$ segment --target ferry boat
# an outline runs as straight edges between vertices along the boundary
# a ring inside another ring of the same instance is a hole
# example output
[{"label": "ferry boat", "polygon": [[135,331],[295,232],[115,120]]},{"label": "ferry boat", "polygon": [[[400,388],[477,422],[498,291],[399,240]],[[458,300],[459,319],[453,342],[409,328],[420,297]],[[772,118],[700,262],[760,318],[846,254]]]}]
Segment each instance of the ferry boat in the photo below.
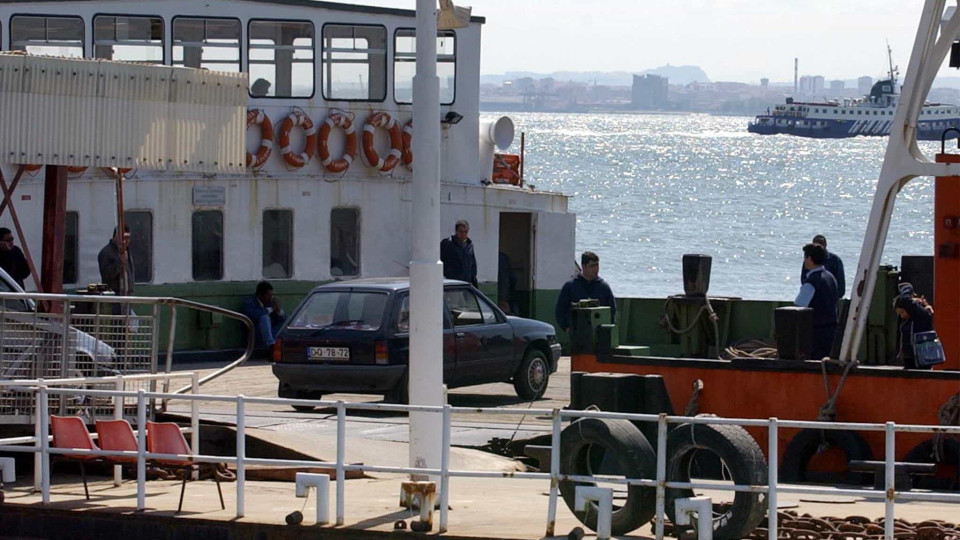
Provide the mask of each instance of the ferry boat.
[{"label": "ferry boat", "polygon": [[[845,138],[859,136],[885,136],[889,135],[900,96],[897,72],[892,63],[887,78],[874,83],[868,96],[855,100],[812,102],[797,101],[793,98],[786,98],[785,103],[757,116],[748,126],[748,132],[765,135],[782,134],[814,138]],[[940,140],[945,130],[960,127],[960,106],[935,103],[925,103],[916,124],[918,140]],[[947,138],[955,138],[957,133],[950,133]]]},{"label": "ferry boat", "polygon": [[[237,309],[260,280],[268,279],[289,309],[316,284],[338,279],[406,275],[411,258],[412,196],[412,86],[415,58],[415,11],[307,0],[155,0],[147,3],[107,0],[0,2],[2,49],[36,55],[101,59],[249,73],[247,165],[245,174],[206,174],[138,169],[132,164],[118,163],[126,177],[122,197],[126,225],[131,228],[137,295],[180,297]],[[442,117],[441,186],[443,234],[453,235],[455,221],[467,219],[475,247],[480,288],[495,297],[500,252],[508,255],[517,280],[519,315],[550,320],[558,291],[574,270],[575,215],[568,211],[568,195],[542,191],[494,167],[494,142],[506,147],[514,136],[510,119],[482,123],[479,112],[480,54],[484,18],[473,16],[467,27],[439,31],[437,38]],[[67,291],[100,282],[97,254],[110,238],[117,221],[114,169],[71,167],[68,191],[63,282]],[[41,252],[44,182],[42,165],[25,160],[0,164],[8,183],[22,167],[25,174],[9,197],[23,226],[15,228],[9,211],[0,216],[0,225],[23,233],[17,243]],[[240,346],[240,326],[215,320],[180,321],[177,330],[177,349],[219,349]]]}]

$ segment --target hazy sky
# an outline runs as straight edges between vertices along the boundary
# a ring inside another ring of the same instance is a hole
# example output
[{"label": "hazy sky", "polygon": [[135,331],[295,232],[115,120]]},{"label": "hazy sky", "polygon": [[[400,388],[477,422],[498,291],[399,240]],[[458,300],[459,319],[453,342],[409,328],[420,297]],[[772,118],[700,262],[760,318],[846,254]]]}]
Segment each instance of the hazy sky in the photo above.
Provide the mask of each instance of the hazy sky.
[{"label": "hazy sky", "polygon": [[[800,74],[823,75],[828,79],[883,75],[886,70],[886,40],[890,42],[896,63],[905,71],[923,4],[920,0],[471,0],[453,0],[459,5],[472,5],[474,14],[487,17],[482,40],[482,74],[495,74],[510,71],[638,71],[663,65],[700,65],[712,80],[755,82],[765,75],[774,81],[793,81],[793,57],[800,58]],[[355,0],[361,3],[414,9],[415,0]]]}]

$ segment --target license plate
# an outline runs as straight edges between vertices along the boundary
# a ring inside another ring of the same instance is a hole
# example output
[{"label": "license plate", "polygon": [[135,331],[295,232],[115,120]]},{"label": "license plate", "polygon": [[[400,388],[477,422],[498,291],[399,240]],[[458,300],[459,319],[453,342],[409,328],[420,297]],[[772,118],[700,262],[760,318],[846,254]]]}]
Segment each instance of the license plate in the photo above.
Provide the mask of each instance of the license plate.
[{"label": "license plate", "polygon": [[316,360],[350,360],[350,351],[348,347],[308,347],[308,358]]}]

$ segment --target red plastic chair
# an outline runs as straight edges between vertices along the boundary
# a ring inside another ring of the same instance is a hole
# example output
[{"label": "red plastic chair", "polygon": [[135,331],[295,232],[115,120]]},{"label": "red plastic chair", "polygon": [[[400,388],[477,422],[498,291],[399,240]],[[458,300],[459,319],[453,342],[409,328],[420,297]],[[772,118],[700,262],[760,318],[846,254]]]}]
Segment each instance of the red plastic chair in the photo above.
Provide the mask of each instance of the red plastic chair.
[{"label": "red plastic chair", "polygon": [[[66,417],[50,415],[53,448],[70,449],[95,450],[99,449],[93,440],[83,420],[78,417]],[[73,461],[79,463],[85,492],[86,500],[90,499],[85,472],[85,463],[97,461],[101,457],[90,455],[62,454],[54,458],[60,461]]]},{"label": "red plastic chair", "polygon": [[[96,428],[101,449],[109,451],[138,451],[138,444],[136,436],[127,420],[120,419],[118,420],[96,421]],[[110,456],[105,459],[114,464],[137,464],[137,458],[124,456]]]},{"label": "red plastic chair", "polygon": [[[192,453],[178,425],[174,423],[157,423],[147,421],[147,445],[149,453],[188,455]],[[158,459],[153,462],[167,468],[183,469],[183,478],[179,503],[177,513],[181,512],[186,483],[191,473],[198,468],[198,464],[193,462],[191,458],[185,459]],[[218,476],[214,474],[222,509],[226,509]]]}]

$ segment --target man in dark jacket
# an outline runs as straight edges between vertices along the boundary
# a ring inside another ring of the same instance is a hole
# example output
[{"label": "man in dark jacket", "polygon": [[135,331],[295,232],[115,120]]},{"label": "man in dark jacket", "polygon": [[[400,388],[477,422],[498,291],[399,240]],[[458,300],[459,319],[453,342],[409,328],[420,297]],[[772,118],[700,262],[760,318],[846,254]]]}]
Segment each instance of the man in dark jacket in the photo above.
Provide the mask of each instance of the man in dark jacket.
[{"label": "man in dark jacket", "polygon": [[9,228],[0,228],[0,266],[22,289],[24,286],[24,281],[30,274],[29,266],[21,249],[14,245],[14,237]]},{"label": "man in dark jacket", "polygon": [[444,278],[464,281],[478,287],[477,274],[477,265],[475,257],[473,244],[469,237],[469,223],[465,220],[458,220],[455,226],[455,234],[442,240],[440,246],[440,255],[444,268]]},{"label": "man in dark jacket", "polygon": [[798,306],[813,308],[813,341],[811,353],[812,358],[819,359],[830,356],[838,323],[837,305],[839,296],[836,279],[823,265],[826,258],[826,249],[820,244],[811,243],[804,246],[804,264],[808,272],[806,278],[794,303]]},{"label": "man in dark jacket", "polygon": [[[117,296],[127,296],[132,295],[134,287],[134,267],[129,245],[131,235],[129,227],[125,226],[122,240],[119,239],[115,228],[113,237],[101,250],[98,255],[98,262],[102,282],[108,286]],[[121,261],[119,241],[123,241],[123,246],[126,253],[126,263],[125,268]],[[124,269],[127,273],[124,279]]]},{"label": "man in dark jacket", "polygon": [[571,304],[584,299],[594,299],[599,301],[599,305],[611,307],[611,323],[615,322],[616,309],[614,296],[610,287],[599,275],[599,258],[595,253],[588,251],[581,254],[581,274],[565,283],[558,298],[555,310],[555,317],[560,328],[565,331],[569,331],[571,325],[570,312]]},{"label": "man in dark jacket", "polygon": [[[823,264],[824,268],[830,272],[834,277],[837,283],[839,298],[842,298],[845,294],[845,274],[842,259],[834,253],[827,250],[827,241],[824,235],[816,235],[811,242],[822,246],[826,252],[826,258]],[[804,263],[801,270],[801,284],[805,283],[806,278],[808,271]]]},{"label": "man in dark jacket", "polygon": [[932,366],[917,366],[914,348],[916,333],[934,331],[933,320],[933,309],[924,298],[916,295],[911,284],[906,282],[899,285],[899,294],[894,303],[894,307],[899,319],[899,345],[897,357],[904,365],[904,369],[932,369]]},{"label": "man in dark jacket", "polygon": [[277,299],[273,293],[274,289],[268,281],[261,281],[257,286],[254,295],[243,300],[242,313],[252,320],[255,331],[255,347],[260,349],[272,346],[275,342],[277,334],[286,317]]}]

